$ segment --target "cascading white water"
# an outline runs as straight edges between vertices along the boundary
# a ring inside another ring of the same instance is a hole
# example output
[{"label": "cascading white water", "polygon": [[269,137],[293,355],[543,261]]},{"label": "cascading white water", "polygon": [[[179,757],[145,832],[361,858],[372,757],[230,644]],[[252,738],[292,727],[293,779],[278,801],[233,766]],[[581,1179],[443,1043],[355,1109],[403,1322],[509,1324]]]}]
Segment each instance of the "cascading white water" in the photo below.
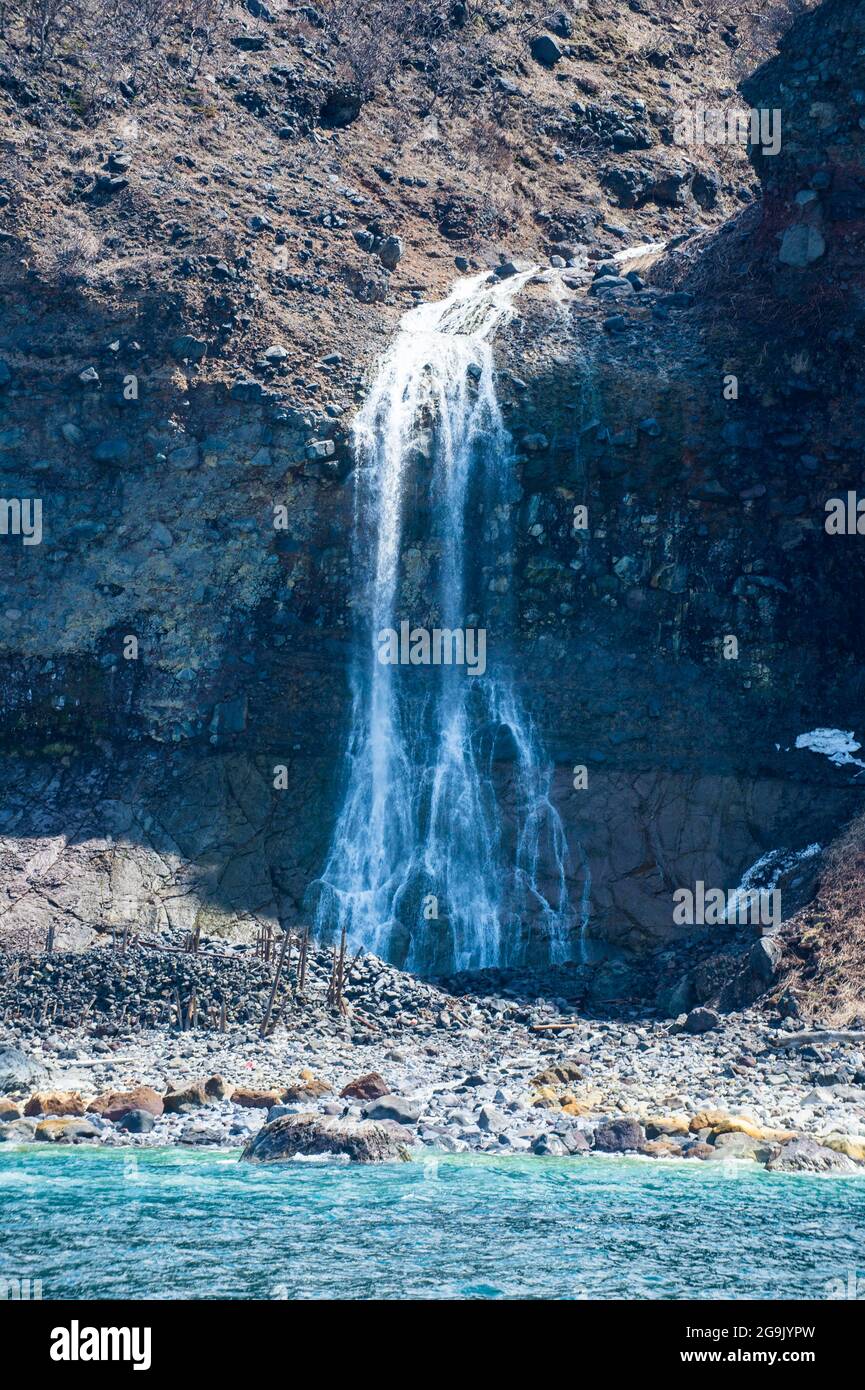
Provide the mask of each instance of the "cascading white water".
[{"label": "cascading white water", "polygon": [[[510,443],[496,395],[491,338],[512,312],[511,297],[528,276],[501,281],[486,275],[458,282],[446,301],[418,306],[405,315],[356,422],[355,561],[359,642],[355,665],[345,793],[325,868],[317,885],[316,927],[325,934],[345,926],[350,941],[419,971],[478,968],[530,959],[556,961],[568,958],[573,920],[566,884],[567,846],[535,734],[515,692],[511,665],[513,541],[509,518],[517,495]],[[377,649],[379,634],[404,623],[413,638],[419,627],[486,631],[486,673],[458,665],[382,664]]]}]

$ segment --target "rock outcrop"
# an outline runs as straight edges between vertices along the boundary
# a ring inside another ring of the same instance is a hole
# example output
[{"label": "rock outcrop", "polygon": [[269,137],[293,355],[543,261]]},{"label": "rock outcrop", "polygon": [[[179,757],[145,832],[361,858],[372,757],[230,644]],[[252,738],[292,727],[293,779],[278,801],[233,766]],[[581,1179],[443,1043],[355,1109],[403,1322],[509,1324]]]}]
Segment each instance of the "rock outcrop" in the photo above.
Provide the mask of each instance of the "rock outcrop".
[{"label": "rock outcrop", "polygon": [[386,1126],[367,1120],[338,1119],[310,1113],[283,1116],[266,1125],[249,1141],[242,1153],[242,1159],[262,1163],[282,1161],[298,1157],[324,1155],[343,1156],[354,1162],[367,1163],[409,1159],[408,1151]]}]

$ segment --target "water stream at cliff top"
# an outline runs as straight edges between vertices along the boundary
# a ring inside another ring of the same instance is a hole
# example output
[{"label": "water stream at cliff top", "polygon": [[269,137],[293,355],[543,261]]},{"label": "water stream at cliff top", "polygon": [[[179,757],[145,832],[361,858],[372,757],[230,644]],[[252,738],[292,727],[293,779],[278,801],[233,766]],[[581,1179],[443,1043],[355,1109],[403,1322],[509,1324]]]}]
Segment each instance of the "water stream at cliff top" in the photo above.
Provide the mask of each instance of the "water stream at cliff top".
[{"label": "water stream at cliff top", "polygon": [[[325,936],[346,927],[349,940],[416,971],[442,971],[568,958],[573,917],[566,888],[567,848],[561,820],[550,798],[550,769],[515,687],[512,506],[519,499],[511,444],[497,397],[491,339],[512,314],[512,297],[528,277],[524,273],[503,281],[485,275],[458,282],[445,301],[418,305],[404,316],[355,423],[355,489],[354,561],[357,640],[344,794],[325,867],[316,885],[316,927]],[[474,663],[426,664],[422,633],[437,629],[475,634]],[[403,637],[397,665],[381,661],[383,632]],[[484,633],[484,660],[477,659]]]}]

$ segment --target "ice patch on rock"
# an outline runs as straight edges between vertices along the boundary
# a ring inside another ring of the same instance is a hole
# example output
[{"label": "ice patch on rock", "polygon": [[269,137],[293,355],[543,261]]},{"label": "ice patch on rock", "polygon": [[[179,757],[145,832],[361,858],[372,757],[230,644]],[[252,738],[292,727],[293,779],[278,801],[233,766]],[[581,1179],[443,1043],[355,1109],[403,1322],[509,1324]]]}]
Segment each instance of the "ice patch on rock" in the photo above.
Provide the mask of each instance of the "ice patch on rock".
[{"label": "ice patch on rock", "polygon": [[800,735],[796,739],[796,748],[805,748],[828,757],[835,765],[852,765],[865,769],[865,762],[851,755],[859,751],[862,745],[856,740],[852,731],[822,727]]}]

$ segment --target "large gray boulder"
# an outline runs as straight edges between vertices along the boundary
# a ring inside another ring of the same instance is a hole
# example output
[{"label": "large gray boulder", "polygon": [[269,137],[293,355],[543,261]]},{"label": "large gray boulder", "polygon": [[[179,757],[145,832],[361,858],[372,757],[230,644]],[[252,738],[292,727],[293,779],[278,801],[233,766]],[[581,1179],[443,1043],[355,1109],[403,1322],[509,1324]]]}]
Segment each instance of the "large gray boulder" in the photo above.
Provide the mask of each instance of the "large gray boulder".
[{"label": "large gray boulder", "polygon": [[48,1077],[48,1070],[43,1064],[20,1050],[12,1048],[2,1048],[0,1052],[0,1093],[31,1090]]},{"label": "large gray boulder", "polygon": [[246,1145],[241,1155],[242,1159],[255,1162],[279,1162],[301,1155],[345,1155],[353,1162],[368,1163],[396,1160],[408,1161],[410,1157],[406,1148],[385,1126],[371,1121],[328,1116],[308,1112],[284,1116],[264,1126]]},{"label": "large gray boulder", "polygon": [[829,1148],[808,1137],[801,1137],[784,1143],[777,1154],[767,1164],[767,1170],[786,1172],[853,1172],[861,1169],[857,1163],[846,1155]]},{"label": "large gray boulder", "polygon": [[365,1118],[374,1121],[394,1121],[400,1124],[411,1125],[417,1123],[422,1109],[418,1103],[408,1098],[387,1094],[373,1101],[364,1107],[363,1113]]},{"label": "large gray boulder", "polygon": [[35,1120],[21,1118],[5,1123],[0,1123],[0,1143],[8,1143],[19,1144],[32,1142],[35,1136],[36,1124]]}]

